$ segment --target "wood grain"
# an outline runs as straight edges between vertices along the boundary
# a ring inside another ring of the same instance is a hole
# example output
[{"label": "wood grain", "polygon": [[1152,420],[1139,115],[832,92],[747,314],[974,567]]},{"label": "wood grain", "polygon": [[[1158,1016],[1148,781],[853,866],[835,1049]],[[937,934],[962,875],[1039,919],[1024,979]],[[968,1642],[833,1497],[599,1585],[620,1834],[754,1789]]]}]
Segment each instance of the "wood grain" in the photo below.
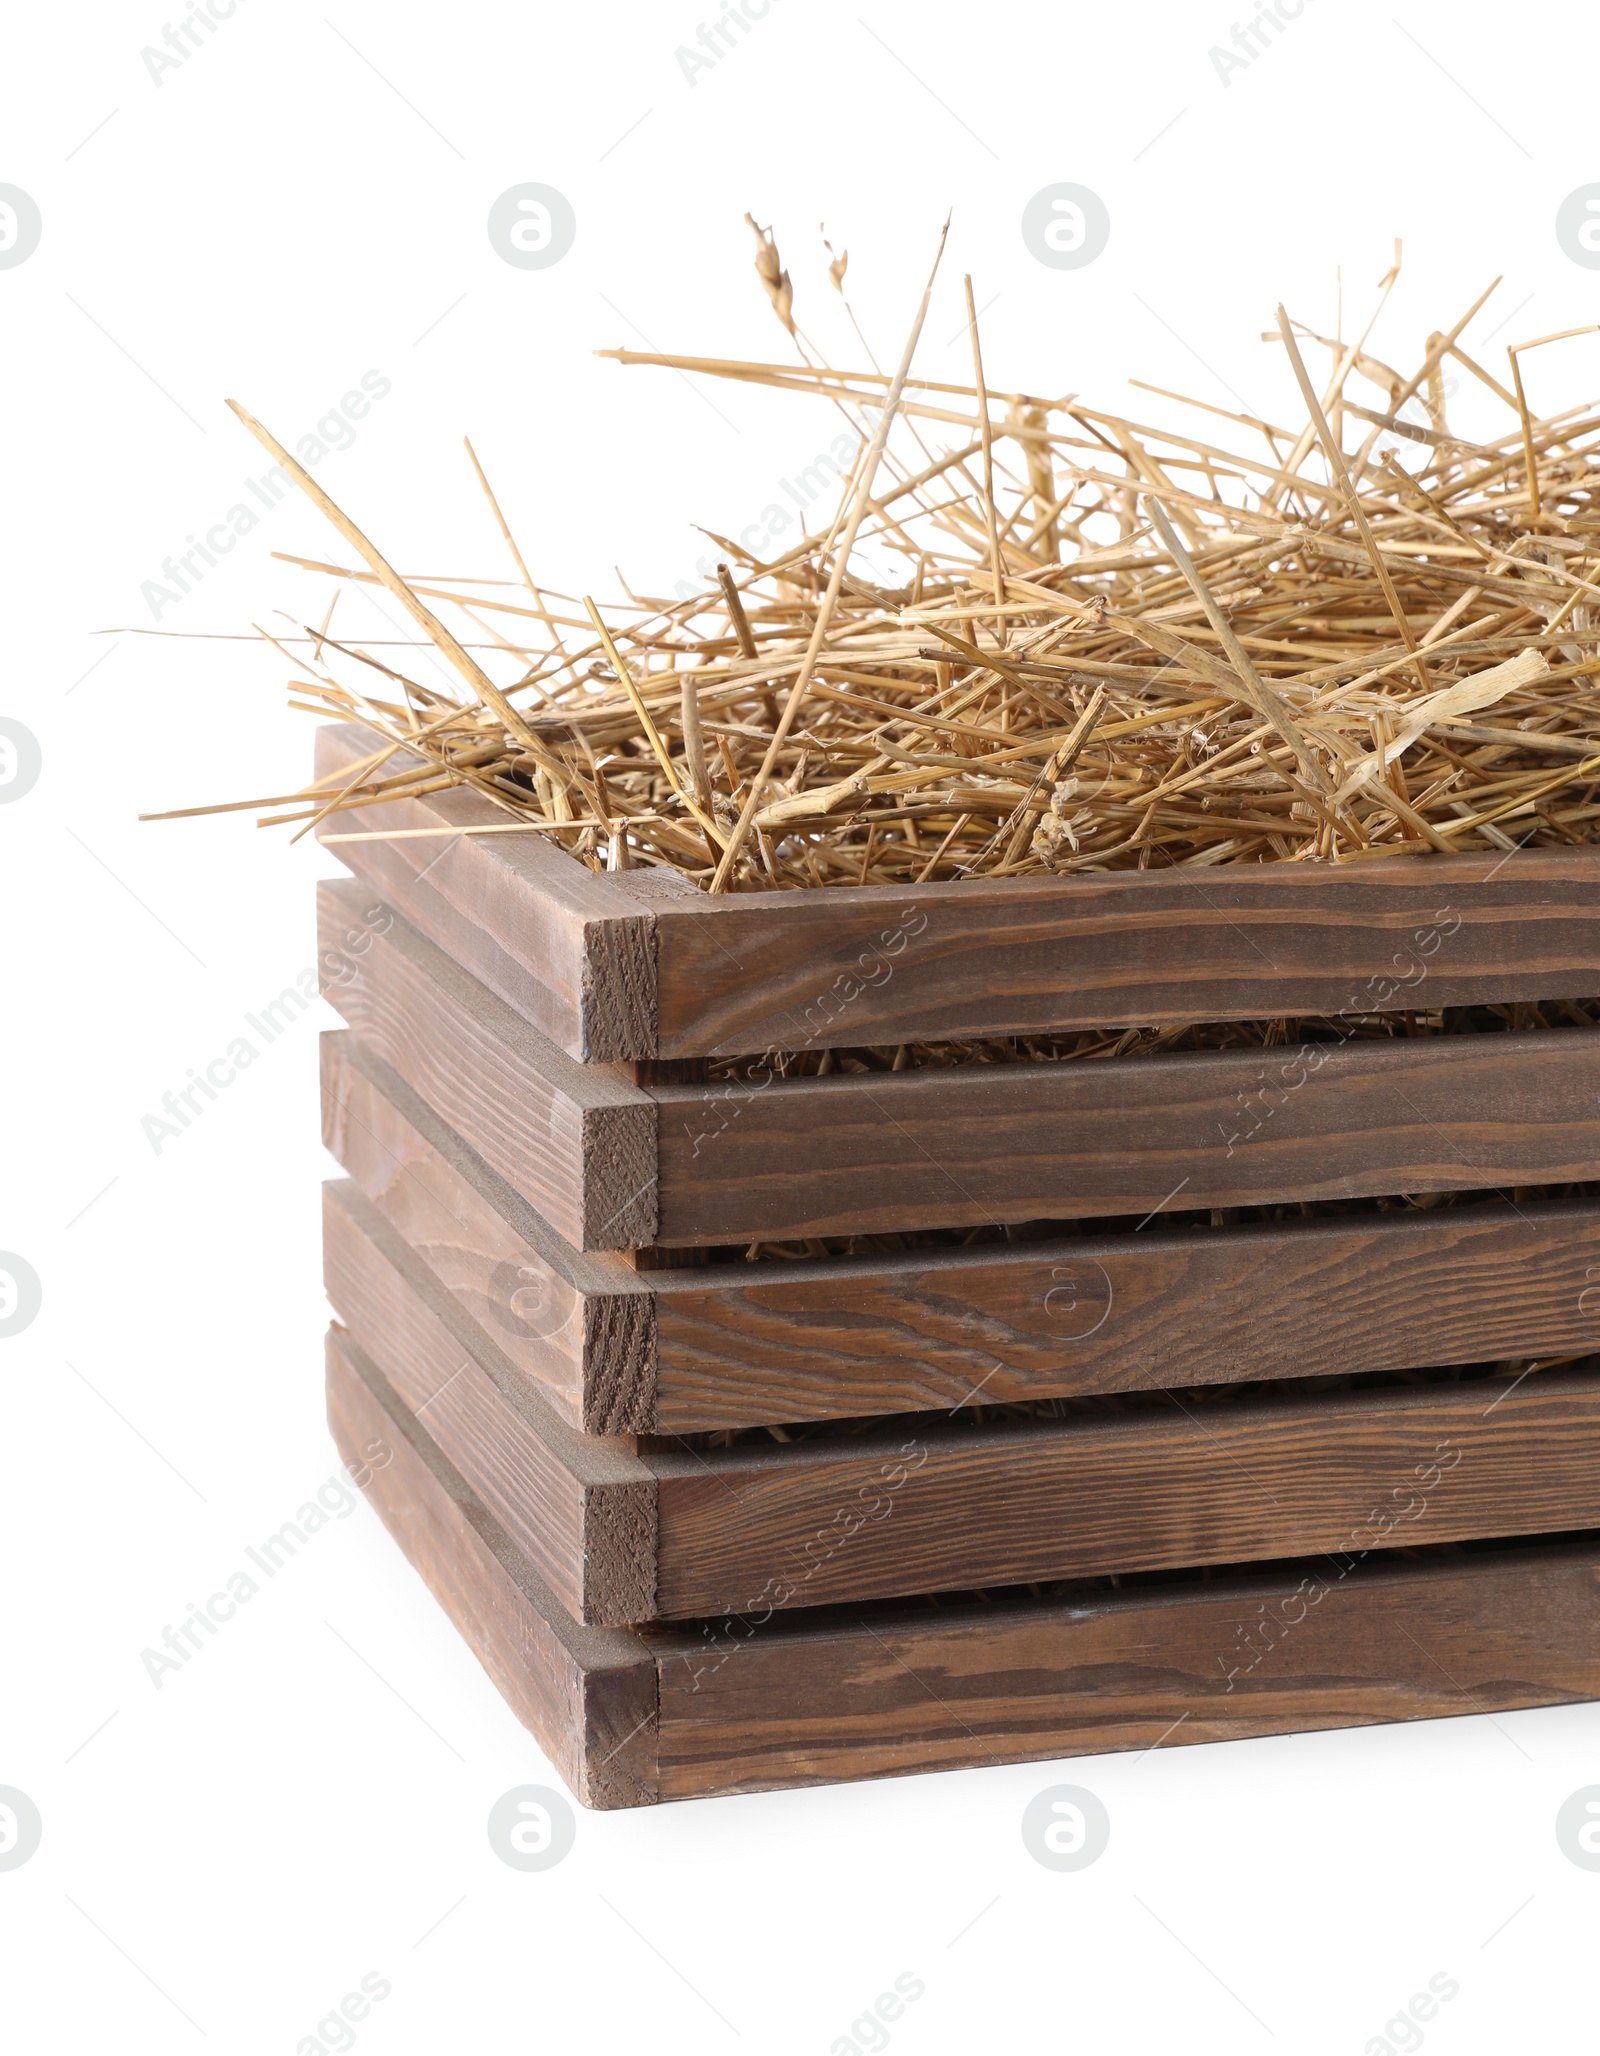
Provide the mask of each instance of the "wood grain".
[{"label": "wood grain", "polygon": [[[535,834],[334,844],[338,856],[431,939],[574,1056],[614,1061],[1187,1022],[1600,995],[1600,849],[1388,859],[1353,865],[1267,864],[800,892],[705,895],[676,874],[656,871],[597,876]],[[332,817],[325,832],[492,824],[499,812],[480,796],[458,791]],[[379,743],[370,730],[337,727],[319,733],[318,771],[346,766]]]},{"label": "wood grain", "polygon": [[1165,1233],[1156,1224],[1140,1233],[834,1261],[757,1263],[657,1277],[655,1427],[688,1430],[954,1407],[977,1397],[995,1402],[1474,1362],[1600,1348],[1600,1201],[1467,1205],[1425,1212]]},{"label": "wood grain", "polygon": [[820,1605],[921,1592],[1600,1526],[1600,1374],[1550,1370],[1517,1385],[1430,1385],[1185,1407],[1092,1419],[1004,1421],[953,1431],[916,1418],[853,1442],[822,1441],[716,1451],[712,1458],[646,1457],[658,1478],[657,1611],[666,1618]]},{"label": "wood grain", "polygon": [[768,1261],[639,1274],[616,1256],[576,1252],[352,1033],[324,1036],[324,1136],[332,1153],[425,1263],[572,1424],[597,1433],[672,1433],[956,1407],[973,1395],[997,1402],[1560,1354],[1600,1345],[1600,1201],[1484,1203],[1424,1211],[1167,1233],[1158,1221],[1136,1235],[1088,1236],[830,1261]]},{"label": "wood grain", "polygon": [[352,1184],[340,1182],[324,1186],[324,1253],[327,1296],[356,1337],[383,1366],[401,1396],[537,1567],[569,1612],[582,1621],[612,1623],[653,1617],[656,1545],[654,1478],[629,1451],[614,1442],[581,1435],[562,1422],[536,1387],[524,1380]]},{"label": "wood grain", "polygon": [[1373,860],[1357,865],[1266,864],[862,888],[721,896],[664,905],[657,914],[658,1054],[665,1056],[952,1039],[961,1037],[1479,1003],[1600,993],[1600,849]]},{"label": "wood grain", "polygon": [[354,1029],[560,1233],[581,1249],[722,1243],[1053,1218],[1151,1215],[1177,1200],[1184,1209],[1585,1181],[1600,1174],[1600,1036],[1590,1029],[1407,1038],[1093,1061],[986,1064],[768,1081],[636,1085],[612,1068],[578,1065],[386,908],[375,926],[360,886],[319,887],[320,924],[330,950],[365,919],[364,949],[328,978],[327,995]]},{"label": "wood grain", "polygon": [[346,1323],[576,1617],[606,1623],[814,1606],[922,1592],[1600,1525],[1600,1375],[1552,1370],[1514,1385],[1446,1383],[1275,1400],[1248,1395],[1195,1412],[1178,1400],[1115,1415],[998,1420],[959,1428],[940,1416],[914,1416],[852,1436],[637,1455],[564,1426],[352,1185],[327,1187],[326,1238],[329,1295]]},{"label": "wood grain", "polygon": [[[710,1676],[707,1645],[659,1662],[658,1797],[670,1799],[985,1763],[1025,1761],[1588,1700],[1600,1695],[1600,1543],[1570,1548],[1475,1556],[1430,1563],[1369,1561],[1338,1584],[1333,1567],[1309,1562],[1275,1574],[1058,1601],[1011,1601],[980,1610],[834,1616],[814,1627],[798,1619],[723,1645],[733,1652]],[[1279,1645],[1243,1680],[1244,1650],[1264,1634]]]},{"label": "wood grain", "polygon": [[701,1243],[1107,1215],[1143,1216],[1174,1203],[1189,1208],[1584,1181],[1600,1175],[1600,1034],[1579,1029],[1534,1033],[1465,1035],[1091,1061],[996,1064],[796,1079],[730,1087],[659,1086],[659,1241]]},{"label": "wood grain", "polygon": [[1198,1582],[1156,1581],[1120,1592],[866,1609],[679,1630],[605,1631],[574,1627],[505,1531],[482,1507],[365,1355],[336,1332],[328,1354],[329,1417],[347,1462],[376,1437],[388,1440],[397,1459],[374,1473],[366,1494],[505,1697],[586,1805],[623,1805],[895,1774],[1569,1703],[1600,1696],[1600,1539],[1419,1559],[1373,1558],[1348,1566],[1317,1562]]},{"label": "wood grain", "polygon": [[321,1038],[324,1143],[373,1204],[522,1374],[534,1381],[571,1426],[599,1434],[650,1430],[655,1422],[655,1299],[638,1273],[618,1257],[577,1251],[559,1235],[390,1068],[349,1031],[335,1031]]},{"label": "wood grain", "polygon": [[356,883],[324,883],[318,887],[319,949],[325,995],[362,1039],[485,1156],[551,1225],[580,1248],[622,1248],[653,1240],[655,1220],[655,1108],[649,1096],[605,1068],[579,1065],[397,916],[387,913],[386,926],[365,921],[366,945],[356,956],[341,941],[368,911],[369,895]]},{"label": "wood grain", "polygon": [[[653,1656],[632,1633],[581,1626],[570,1619],[527,1555],[520,1550],[349,1336],[335,1327],[327,1339],[327,1397],[330,1428],[342,1458],[356,1475],[368,1477],[364,1492],[518,1718],[531,1730],[581,1803],[598,1808],[647,1804],[657,1796],[655,1738],[658,1674]],[[374,1441],[389,1452],[388,1460],[374,1466],[366,1457]]]}]

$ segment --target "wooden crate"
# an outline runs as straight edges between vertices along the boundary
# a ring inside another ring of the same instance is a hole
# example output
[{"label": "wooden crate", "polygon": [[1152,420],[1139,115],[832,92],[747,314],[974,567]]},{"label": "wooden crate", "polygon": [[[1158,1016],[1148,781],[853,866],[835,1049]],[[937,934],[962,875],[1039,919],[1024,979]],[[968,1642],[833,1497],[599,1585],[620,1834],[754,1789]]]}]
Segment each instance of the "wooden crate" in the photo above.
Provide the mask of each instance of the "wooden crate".
[{"label": "wooden crate", "polygon": [[[1600,1038],[1583,1026],[1071,1062],[972,1064],[784,1078],[740,1055],[1109,1027],[1600,995],[1600,851],[709,897],[668,873],[595,875],[533,835],[420,834],[492,824],[489,804],[460,790],[334,816],[330,829],[389,837],[336,845],[358,879],[318,889],[324,989],[349,1026],[324,1040],[324,1136],[350,1178],[327,1189],[327,1291],[347,1332],[329,1356],[335,1427],[391,1422],[409,1454],[375,1491],[385,1518],[581,1794],[599,1804],[1150,1741],[1182,1717],[1187,1739],[1586,1696],[1590,1543],[1511,1547],[1600,1525],[1600,1258]],[[1240,1699],[1225,1624],[1300,1588],[1309,1560],[1340,1563],[1337,1604]],[[729,1259],[744,1246],[1000,1225],[1015,1238],[842,1257]],[[907,1710],[882,1658],[931,1664],[956,1725]],[[1320,1217],[1195,1227],[1196,1211],[1328,1203]],[[1423,1603],[1449,1623],[1422,1662],[1397,1636]],[[324,732],[318,769],[348,767],[372,738]],[[1452,1196],[1430,1211],[1359,1204],[1400,1194]]]}]

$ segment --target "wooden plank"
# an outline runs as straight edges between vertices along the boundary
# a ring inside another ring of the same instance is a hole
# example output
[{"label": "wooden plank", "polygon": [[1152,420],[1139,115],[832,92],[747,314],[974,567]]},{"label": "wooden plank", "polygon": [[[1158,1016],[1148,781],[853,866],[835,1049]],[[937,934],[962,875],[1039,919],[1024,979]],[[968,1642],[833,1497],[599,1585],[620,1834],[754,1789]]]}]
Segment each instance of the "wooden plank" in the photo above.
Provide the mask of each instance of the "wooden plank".
[{"label": "wooden plank", "polygon": [[[325,989],[348,1023],[559,1232],[581,1249],[716,1243],[1055,1218],[1147,1215],[1178,1199],[1186,1209],[1583,1181],[1600,1175],[1600,1037],[1588,1029],[1415,1038],[1106,1060],[970,1065],[768,1081],[635,1085],[610,1068],[578,1065],[387,909],[385,925],[366,924],[362,954],[346,955]],[[359,885],[319,887],[321,933],[335,939],[371,910]]]},{"label": "wooden plank", "polygon": [[[406,831],[489,823],[506,817],[482,796],[460,789],[335,815],[318,833],[404,832],[395,839],[333,845],[342,862],[407,917],[416,929],[471,971],[565,1052],[581,1060],[614,1061],[654,1055],[656,995],[652,906],[663,897],[700,896],[696,887],[673,872],[597,875],[538,835],[416,837]],[[317,731],[316,774],[346,774],[383,741],[364,727],[339,725]],[[402,750],[382,768],[386,776],[418,760]]]},{"label": "wooden plank", "polygon": [[567,1239],[581,1248],[622,1248],[653,1240],[655,1220],[655,1107],[649,1096],[606,1069],[578,1064],[403,921],[392,917],[380,932],[368,922],[361,955],[341,950],[340,940],[369,908],[369,894],[354,882],[327,883],[318,886],[319,951],[325,995],[362,1039],[461,1132]]},{"label": "wooden plank", "polygon": [[1600,1343],[1600,1201],[1488,1202],[1440,1209],[1207,1230],[1088,1236],[830,1261],[768,1261],[639,1274],[618,1258],[574,1251],[394,1073],[347,1031],[324,1036],[324,1138],[347,1172],[524,1374],[536,1379],[567,1420],[594,1433],[692,1431],[958,1407],[976,1391],[989,1403],[1572,1353]]},{"label": "wooden plank", "polygon": [[1079,1061],[944,1067],[715,1087],[659,1085],[659,1241],[705,1243],[1108,1215],[1143,1216],[1167,1206],[1214,1207],[1585,1181],[1600,1176],[1600,1035],[1576,1029]]},{"label": "wooden plank", "polygon": [[582,1621],[612,1623],[654,1616],[655,1494],[653,1477],[625,1447],[572,1430],[490,1341],[351,1183],[324,1186],[324,1253],[327,1296],[353,1332],[383,1361],[402,1396],[536,1566],[569,1612]]},{"label": "wooden plank", "polygon": [[1582,1351],[1600,1345],[1600,1201],[1470,1205],[1434,1211],[1180,1232],[1065,1238],[963,1251],[726,1266],[657,1277],[655,1427],[681,1431],[959,1407],[977,1397],[990,1403],[1475,1362]]},{"label": "wooden plank", "polygon": [[[337,855],[424,932],[570,1053],[604,1062],[1217,1020],[1524,1000],[1600,993],[1600,848],[1374,860],[1356,865],[1267,864],[790,892],[707,896],[675,874],[657,870],[598,877],[535,834],[334,844]],[[492,824],[499,811],[478,795],[458,792],[333,817],[327,833]],[[318,770],[347,765],[379,742],[370,730],[322,730]]]},{"label": "wooden plank", "polygon": [[329,1416],[347,1462],[376,1434],[399,1453],[373,1476],[367,1495],[500,1690],[586,1805],[619,1805],[952,1768],[1569,1703],[1600,1696],[1600,1540],[1414,1558],[1296,1564],[1208,1581],[1154,1581],[1115,1593],[1089,1588],[1058,1597],[785,1615],[687,1630],[599,1631],[572,1626],[503,1528],[488,1515],[365,1355],[336,1333],[329,1347]]},{"label": "wooden plank", "polygon": [[[883,1618],[852,1613],[811,1629],[797,1621],[740,1639],[749,1622],[723,1634],[727,1659],[709,1679],[706,1646],[660,1663],[659,1799],[979,1764],[1032,1760],[1589,1700],[1600,1694],[1600,1553],[1593,1541],[1581,1547],[1417,1563],[1371,1561],[1340,1583],[1336,1566],[1308,1562],[1274,1574],[1068,1600]],[[1277,1636],[1279,1645],[1242,1681],[1252,1649]]]},{"label": "wooden plank", "polygon": [[323,1133],[326,1146],[382,1214],[522,1374],[535,1382],[570,1425],[598,1435],[655,1428],[655,1299],[641,1275],[619,1257],[580,1252],[562,1238],[392,1070],[349,1031],[335,1031],[322,1037]]},{"label": "wooden plank", "polygon": [[1552,1370],[1516,1384],[1451,1383],[1208,1404],[1199,1415],[1178,1401],[1117,1414],[1003,1420],[959,1428],[942,1416],[914,1416],[854,1435],[635,1456],[566,1428],[352,1186],[327,1187],[328,1294],[355,1335],[389,1371],[404,1398],[577,1617],[607,1623],[838,1603],[922,1592],[1600,1525],[1600,1375]]},{"label": "wooden plank", "polygon": [[764,1605],[824,1605],[902,1594],[1600,1526],[1600,1373],[1547,1371],[1516,1386],[1446,1383],[1267,1400],[1254,1397],[1091,1418],[1007,1421],[961,1430],[922,1416],[870,1435],[645,1459],[658,1476],[656,1609],[664,1618],[759,1611]]},{"label": "wooden plank", "polygon": [[666,903],[656,913],[659,1055],[710,1055],[1044,1032],[1523,1000],[1600,993],[1600,848],[1375,860],[1357,865],[1259,864],[860,888],[737,895]]},{"label": "wooden plank", "polygon": [[327,1337],[328,1422],[341,1455],[353,1469],[372,1440],[381,1438],[392,1454],[380,1469],[362,1464],[369,1477],[366,1495],[519,1719],[531,1730],[581,1803],[598,1808],[649,1804],[657,1795],[655,1740],[658,1675],[655,1660],[636,1635],[573,1623],[531,1561],[477,1498],[377,1370],[337,1327]]}]

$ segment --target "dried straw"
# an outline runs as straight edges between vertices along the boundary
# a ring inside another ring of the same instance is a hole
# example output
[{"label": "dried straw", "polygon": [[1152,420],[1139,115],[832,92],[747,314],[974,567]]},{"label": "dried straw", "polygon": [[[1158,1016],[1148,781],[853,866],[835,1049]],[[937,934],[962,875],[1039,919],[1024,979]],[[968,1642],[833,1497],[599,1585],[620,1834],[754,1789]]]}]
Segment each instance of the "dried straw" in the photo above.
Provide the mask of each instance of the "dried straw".
[{"label": "dried straw", "polygon": [[[322,576],[386,586],[464,683],[458,695],[308,625],[290,703],[319,717],[365,722],[385,748],[342,780],[310,786],[270,820],[311,824],[373,804],[465,784],[500,809],[499,832],[540,832],[593,867],[670,866],[710,890],[763,890],[1243,861],[1319,861],[1586,842],[1600,836],[1600,709],[1595,602],[1600,599],[1600,411],[1530,412],[1521,359],[1547,337],[1511,346],[1509,389],[1459,346],[1481,297],[1406,378],[1358,344],[1317,337],[1281,311],[1270,340],[1285,347],[1306,407],[1299,428],[1181,400],[1230,424],[1242,451],[1080,403],[986,386],[969,288],[972,384],[911,377],[912,338],[898,373],[832,370],[793,324],[791,285],[769,230],[757,229],[759,277],[799,355],[793,365],[611,351],[603,355],[802,394],[842,409],[861,439],[832,524],[764,563],[728,541],[715,583],[689,599],[573,600],[534,583],[475,454],[472,465],[515,563],[515,583],[402,577],[257,421],[234,410],[337,527],[361,565],[291,560]],[[1441,365],[1450,357],[1508,410],[1505,433],[1469,441],[1447,423]],[[1319,393],[1303,351],[1324,341],[1333,367]],[[1416,453],[1409,472],[1379,440],[1386,432]],[[1355,378],[1377,387],[1377,407],[1352,396]]]}]

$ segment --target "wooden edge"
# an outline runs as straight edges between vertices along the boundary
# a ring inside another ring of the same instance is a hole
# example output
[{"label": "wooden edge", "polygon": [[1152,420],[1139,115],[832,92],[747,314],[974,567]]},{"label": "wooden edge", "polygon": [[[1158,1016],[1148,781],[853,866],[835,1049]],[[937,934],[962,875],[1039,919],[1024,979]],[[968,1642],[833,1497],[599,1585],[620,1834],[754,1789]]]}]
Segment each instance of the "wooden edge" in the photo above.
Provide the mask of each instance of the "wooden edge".
[{"label": "wooden edge", "polygon": [[649,1619],[656,1611],[656,1485],[654,1472],[621,1441],[585,1435],[564,1422],[541,1392],[522,1376],[351,1181],[331,1181],[324,1186],[325,1247],[331,1300],[352,1330],[392,1369],[403,1346],[429,1396],[417,1411],[434,1410],[433,1430],[443,1438],[447,1421],[463,1423],[451,1452],[507,1526],[521,1525],[547,1552],[554,1585],[569,1595],[573,1610],[587,1619],[609,1623]]},{"label": "wooden edge", "polygon": [[657,1372],[656,1297],[641,1274],[615,1255],[579,1251],[560,1235],[390,1067],[350,1031],[322,1035],[324,1144],[383,1215],[491,1332],[520,1370],[535,1378],[571,1425],[597,1435],[649,1432],[654,1427]]},{"label": "wooden edge", "polygon": [[[653,1098],[610,1068],[580,1064],[385,905],[373,908],[367,888],[354,882],[325,881],[318,886],[319,958],[324,996],[431,1103],[440,1104],[501,1171],[541,1181],[538,1197],[584,1248],[616,1249],[647,1243],[654,1238],[656,1211],[656,1107]],[[492,1105],[496,1087],[517,1103]]]},{"label": "wooden edge", "polygon": [[[702,897],[692,883],[675,873],[596,874],[541,835],[415,835],[403,831],[490,826],[507,818],[482,795],[458,787],[426,797],[339,811],[318,828],[318,837],[401,830],[393,839],[327,843],[332,854],[574,1058],[596,1062],[627,1061],[655,1056],[657,1000],[654,907],[665,900]],[[355,725],[334,725],[318,730],[315,768],[320,778],[348,770],[383,744],[377,732]],[[385,776],[417,763],[414,753],[401,750],[382,767]]]},{"label": "wooden edge", "polygon": [[1158,1579],[1115,1593],[1093,1588],[1064,1597],[831,1610],[826,1616],[727,1621],[687,1630],[599,1631],[576,1628],[369,1361],[337,1329],[329,1340],[329,1415],[347,1463],[372,1435],[387,1435],[397,1458],[375,1474],[367,1495],[518,1717],[533,1731],[583,1804],[617,1806],[895,1775],[1573,1703],[1600,1696],[1600,1537],[1346,1565],[1325,1560],[1191,1582]]},{"label": "wooden edge", "polygon": [[326,1342],[329,1428],[347,1465],[374,1436],[383,1435],[394,1454],[372,1477],[365,1494],[518,1718],[531,1730],[572,1791],[587,1807],[606,1808],[648,1804],[656,1798],[657,1668],[638,1635],[574,1624],[527,1559],[441,1454],[374,1365],[345,1332],[334,1326]]}]

